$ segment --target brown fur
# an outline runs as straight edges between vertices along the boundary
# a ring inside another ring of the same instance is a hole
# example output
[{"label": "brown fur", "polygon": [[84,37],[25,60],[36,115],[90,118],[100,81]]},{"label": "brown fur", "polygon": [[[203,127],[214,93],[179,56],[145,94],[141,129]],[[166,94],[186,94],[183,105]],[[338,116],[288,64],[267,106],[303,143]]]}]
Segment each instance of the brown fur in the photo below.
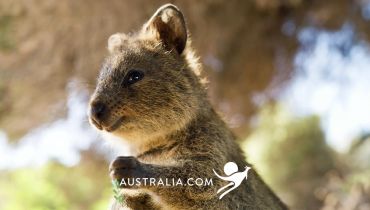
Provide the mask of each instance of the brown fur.
[{"label": "brown fur", "polygon": [[[108,112],[106,117],[92,123],[102,130],[108,131],[114,135],[128,142],[135,157],[131,158],[117,158],[111,165],[111,174],[114,179],[133,177],[172,177],[176,178],[199,177],[212,177],[214,186],[210,187],[157,187],[145,186],[132,189],[123,189],[126,206],[122,206],[115,201],[112,205],[111,209],[286,209],[284,205],[264,183],[252,169],[249,173],[247,181],[243,180],[243,184],[220,200],[215,191],[226,184],[213,175],[213,168],[220,174],[224,174],[221,170],[226,162],[233,161],[241,168],[247,165],[241,150],[235,141],[235,137],[211,106],[208,100],[204,86],[199,76],[200,66],[193,55],[187,33],[184,19],[181,12],[174,5],[164,5],[153,16],[138,33],[130,35],[120,34],[111,35],[108,45],[110,53],[103,66],[96,89],[91,99],[91,107],[98,102],[106,104]],[[128,87],[122,87],[122,80],[130,69],[138,69],[144,72],[144,78]],[[111,130],[113,124],[119,119],[119,125],[115,130]]]}]

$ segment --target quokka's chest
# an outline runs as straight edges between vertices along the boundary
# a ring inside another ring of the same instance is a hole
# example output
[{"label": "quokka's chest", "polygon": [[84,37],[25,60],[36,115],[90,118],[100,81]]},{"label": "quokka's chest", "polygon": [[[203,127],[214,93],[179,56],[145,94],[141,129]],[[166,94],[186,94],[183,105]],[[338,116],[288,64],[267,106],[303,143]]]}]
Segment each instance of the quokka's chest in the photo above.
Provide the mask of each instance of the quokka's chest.
[{"label": "quokka's chest", "polygon": [[180,165],[180,160],[181,158],[177,152],[173,150],[168,150],[170,151],[163,151],[160,153],[150,154],[142,155],[137,157],[140,162],[145,164],[149,164],[163,166],[176,166]]}]

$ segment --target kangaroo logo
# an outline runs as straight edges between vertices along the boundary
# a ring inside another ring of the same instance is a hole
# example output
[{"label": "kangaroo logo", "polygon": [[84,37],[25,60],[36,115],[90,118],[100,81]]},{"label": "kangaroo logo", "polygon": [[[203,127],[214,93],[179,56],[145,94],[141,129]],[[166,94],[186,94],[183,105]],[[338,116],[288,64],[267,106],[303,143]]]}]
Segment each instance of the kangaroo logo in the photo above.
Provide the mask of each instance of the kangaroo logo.
[{"label": "kangaroo logo", "polygon": [[229,162],[224,165],[224,173],[228,176],[221,176],[213,169],[214,174],[219,178],[221,179],[229,182],[230,183],[221,188],[217,191],[217,194],[229,187],[231,187],[230,188],[220,195],[219,199],[222,199],[226,194],[235,189],[241,184],[244,178],[247,180],[248,172],[251,168],[252,167],[245,166],[245,170],[241,172],[238,172],[238,166],[233,162]]}]

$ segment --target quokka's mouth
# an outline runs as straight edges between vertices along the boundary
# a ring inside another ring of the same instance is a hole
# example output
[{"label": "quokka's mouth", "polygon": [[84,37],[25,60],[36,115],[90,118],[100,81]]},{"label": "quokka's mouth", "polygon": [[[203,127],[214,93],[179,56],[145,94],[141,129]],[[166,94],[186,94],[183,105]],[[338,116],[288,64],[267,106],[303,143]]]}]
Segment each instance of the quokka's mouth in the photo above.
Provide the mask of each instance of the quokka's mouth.
[{"label": "quokka's mouth", "polygon": [[118,129],[121,125],[124,120],[124,117],[121,117],[113,123],[114,124],[110,126],[103,129],[106,130],[108,132],[112,132]]},{"label": "quokka's mouth", "polygon": [[102,125],[95,120],[96,119],[90,118],[90,120],[94,126],[100,130],[104,129],[103,128]]}]

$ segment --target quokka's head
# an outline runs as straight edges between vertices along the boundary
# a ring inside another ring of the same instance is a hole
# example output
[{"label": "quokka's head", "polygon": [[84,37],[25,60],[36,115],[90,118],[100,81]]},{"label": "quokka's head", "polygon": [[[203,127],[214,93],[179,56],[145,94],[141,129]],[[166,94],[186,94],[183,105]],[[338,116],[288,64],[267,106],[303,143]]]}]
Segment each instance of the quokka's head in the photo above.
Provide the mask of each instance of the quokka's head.
[{"label": "quokka's head", "polygon": [[178,8],[173,5],[168,4],[160,7],[139,32],[130,35],[120,34],[113,34],[108,41],[109,56],[105,60],[100,73],[95,91],[90,100],[89,114],[90,122],[98,129],[123,137],[149,136],[179,129],[192,119],[203,105],[199,104],[205,97],[204,90],[196,73],[199,69],[190,49],[187,30],[183,15]]}]

